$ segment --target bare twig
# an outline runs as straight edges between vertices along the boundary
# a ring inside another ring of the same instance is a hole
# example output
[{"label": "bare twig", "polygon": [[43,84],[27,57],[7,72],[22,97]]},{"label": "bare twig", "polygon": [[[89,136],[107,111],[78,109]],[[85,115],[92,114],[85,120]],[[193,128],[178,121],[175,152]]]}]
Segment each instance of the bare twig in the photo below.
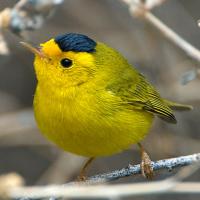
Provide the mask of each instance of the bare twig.
[{"label": "bare twig", "polygon": [[187,55],[188,55],[192,58],[200,62],[200,51],[195,47],[181,37],[175,32],[167,26],[151,13],[149,12],[145,14],[145,19],[146,19],[157,28],[170,40],[183,50],[185,51]]},{"label": "bare twig", "polygon": [[200,183],[192,183],[188,182],[184,183],[175,183],[167,181],[156,181],[158,182],[144,183],[127,184],[109,185],[87,186],[82,185],[64,186],[55,186],[33,187],[27,187],[15,188],[10,192],[10,197],[14,199],[22,198],[29,199],[38,199],[51,197],[76,198],[83,199],[88,198],[101,198],[106,199],[104,198],[119,197],[124,197],[138,195],[144,195],[166,193],[183,193],[181,194],[189,193],[193,193],[200,194]]},{"label": "bare twig", "polygon": [[113,185],[109,185],[87,186],[82,185],[66,186],[57,186],[35,187],[31,187],[15,188],[11,194],[11,197],[16,199],[16,197],[23,199],[29,200],[29,198],[34,199],[38,199],[51,197],[60,198],[60,197],[71,198],[87,199],[92,198],[103,198],[101,199],[116,197],[122,197],[133,196],[138,195],[136,196],[142,195],[142,196],[151,194],[158,195],[162,193],[169,194],[177,193],[178,194],[184,194],[188,193],[193,194],[200,194],[200,183],[194,182],[177,183],[166,181],[155,181],[157,182],[145,183],[123,184]]},{"label": "bare twig", "polygon": [[24,31],[37,29],[41,27],[45,21],[51,14],[55,9],[57,5],[61,4],[64,0],[39,0],[41,1],[35,0],[30,1],[28,0],[20,0],[12,7],[14,8],[6,8],[0,12],[0,55],[4,55],[9,53],[6,43],[2,34],[2,30],[4,29],[8,29],[9,30],[13,33],[22,36],[24,32]]},{"label": "bare twig", "polygon": [[0,145],[3,146],[10,146],[17,145],[24,146],[22,145],[29,146],[46,146],[51,144],[48,141],[44,139],[37,129],[36,124],[34,118],[32,109],[25,109],[23,110],[17,111],[4,114],[0,115],[0,131],[1,129],[0,136]]},{"label": "bare twig", "polygon": [[9,50],[5,40],[2,32],[2,28],[4,28],[8,26],[10,19],[10,9],[7,8],[0,12],[0,55],[7,55],[9,54]]},{"label": "bare twig", "polygon": [[[174,158],[156,161],[151,163],[153,170],[155,171],[163,169],[166,169],[170,171],[174,168],[190,165],[192,164],[200,161],[200,153],[196,154],[185,156]],[[89,183],[93,183],[106,182],[133,175],[141,174],[140,168],[140,164],[136,165],[133,165],[135,166],[129,165],[128,167],[108,173],[97,175],[90,177],[88,180]]]},{"label": "bare twig", "polygon": [[42,184],[60,184],[64,183],[76,173],[80,170],[83,163],[85,159],[82,157],[75,156],[71,154],[68,154],[64,152],[62,152],[58,157],[55,162],[51,165],[50,166],[40,178],[37,182],[37,184],[41,185]]},{"label": "bare twig", "polygon": [[187,55],[188,55],[192,58],[200,62],[200,51],[195,47],[185,40],[175,32],[166,25],[149,11],[149,10],[158,5],[164,2],[163,0],[153,0],[151,1],[155,3],[152,3],[150,7],[147,0],[147,3],[143,3],[143,1],[139,0],[121,0],[124,2],[129,6],[129,11],[130,9],[131,16],[136,17],[142,17],[154,26],[166,36],[164,37],[166,37],[183,50],[185,51]]},{"label": "bare twig", "polygon": [[[86,182],[82,183],[78,183],[76,182],[63,185],[55,185],[36,187],[21,187],[9,188],[8,195],[12,198],[29,198],[34,199],[38,198],[55,197],[92,198],[97,197],[101,198],[117,196],[143,195],[147,194],[152,193],[156,194],[165,192],[170,193],[183,193],[186,186],[188,187],[187,192],[191,192],[200,193],[199,189],[200,185],[199,183],[192,183],[193,188],[189,184],[191,183],[186,183],[187,185],[177,182],[187,177],[196,171],[199,167],[199,164],[196,168],[195,166],[188,168],[183,169],[178,172],[178,174],[171,178],[167,179],[163,181],[157,181],[149,183],[128,184],[110,185],[89,185],[92,183],[101,183],[105,181],[109,181],[131,175],[140,174],[140,165],[136,165],[134,166],[130,166],[126,168],[105,174],[97,175],[89,178]],[[200,161],[200,153],[196,154],[180,157],[152,162],[154,170],[166,169],[170,170],[174,168],[194,164]]]},{"label": "bare twig", "polygon": [[23,186],[24,185],[24,181],[22,177],[19,175],[15,173],[8,173],[10,174],[5,174],[0,176],[0,195],[1,199],[6,199],[8,198],[8,194],[7,192],[8,188],[17,187]]},{"label": "bare twig", "polygon": [[0,32],[0,55],[8,55],[9,54],[9,50],[6,42],[5,41],[4,37],[1,31]]},{"label": "bare twig", "polygon": [[121,0],[124,2],[129,5],[134,6],[132,7],[136,7],[136,10],[142,9],[149,10],[153,9],[153,8],[158,6],[165,2],[167,0]]}]

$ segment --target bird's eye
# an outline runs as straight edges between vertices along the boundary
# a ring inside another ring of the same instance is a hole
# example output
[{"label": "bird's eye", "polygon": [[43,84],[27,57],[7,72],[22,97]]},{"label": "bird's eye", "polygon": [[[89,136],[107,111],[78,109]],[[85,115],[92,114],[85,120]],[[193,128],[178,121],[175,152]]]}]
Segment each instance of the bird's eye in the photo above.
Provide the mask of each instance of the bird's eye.
[{"label": "bird's eye", "polygon": [[60,61],[61,65],[65,68],[69,68],[72,64],[72,60],[65,58]]}]

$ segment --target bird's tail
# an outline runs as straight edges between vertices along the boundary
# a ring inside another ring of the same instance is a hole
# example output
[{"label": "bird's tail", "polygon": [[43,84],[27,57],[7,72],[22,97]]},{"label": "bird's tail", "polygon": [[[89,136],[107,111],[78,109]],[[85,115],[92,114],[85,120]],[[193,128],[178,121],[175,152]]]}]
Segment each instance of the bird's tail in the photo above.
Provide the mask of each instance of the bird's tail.
[{"label": "bird's tail", "polygon": [[186,111],[191,110],[194,108],[190,105],[182,104],[171,101],[165,99],[164,102],[173,110],[182,111]]}]

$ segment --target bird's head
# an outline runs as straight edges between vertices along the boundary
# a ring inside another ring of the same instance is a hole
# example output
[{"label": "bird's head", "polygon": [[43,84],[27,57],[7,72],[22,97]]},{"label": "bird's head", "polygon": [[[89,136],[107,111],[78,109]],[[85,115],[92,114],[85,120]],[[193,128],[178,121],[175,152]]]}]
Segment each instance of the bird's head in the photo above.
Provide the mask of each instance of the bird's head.
[{"label": "bird's head", "polygon": [[96,75],[102,78],[102,79],[106,76],[112,76],[111,72],[108,71],[111,66],[115,66],[122,60],[120,54],[111,48],[106,45],[102,43],[96,42],[90,38],[84,35],[80,34],[72,33],[67,33],[69,34],[60,35],[44,43],[40,44],[40,48],[35,48],[30,45],[26,43],[21,43],[35,54],[35,59],[34,64],[37,78],[39,83],[44,83],[45,85],[54,86],[58,87],[63,88],[74,86],[79,86],[93,79]]}]

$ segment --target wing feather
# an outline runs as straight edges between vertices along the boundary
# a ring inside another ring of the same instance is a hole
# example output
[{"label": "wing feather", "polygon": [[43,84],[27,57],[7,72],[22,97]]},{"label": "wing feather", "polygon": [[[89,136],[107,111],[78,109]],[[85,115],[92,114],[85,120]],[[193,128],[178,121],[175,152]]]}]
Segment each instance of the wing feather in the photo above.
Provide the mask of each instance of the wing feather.
[{"label": "wing feather", "polygon": [[134,109],[141,109],[143,110],[154,114],[166,121],[171,123],[175,123],[177,122],[171,108],[168,105],[161,97],[152,85],[148,83],[144,76],[137,72],[138,71],[133,71],[133,72],[138,74],[132,74],[129,70],[129,74],[123,74],[119,82],[110,84],[107,89],[111,90],[115,95],[120,96],[123,102],[133,106]]}]

